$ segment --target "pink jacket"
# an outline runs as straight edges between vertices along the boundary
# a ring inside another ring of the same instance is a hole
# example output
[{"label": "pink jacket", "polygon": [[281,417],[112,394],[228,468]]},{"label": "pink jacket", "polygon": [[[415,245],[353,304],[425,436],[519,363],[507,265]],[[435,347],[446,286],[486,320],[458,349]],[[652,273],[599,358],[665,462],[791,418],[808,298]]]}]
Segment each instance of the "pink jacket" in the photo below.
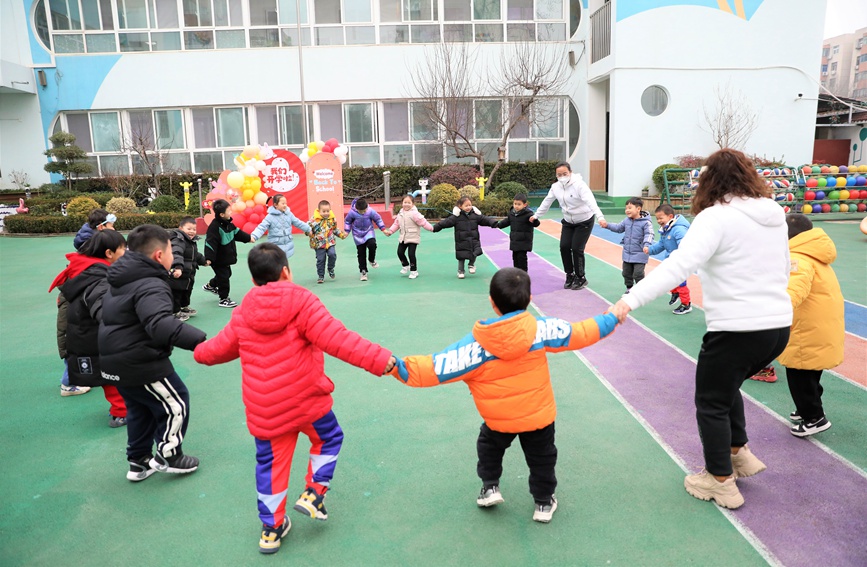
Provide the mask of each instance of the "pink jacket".
[{"label": "pink jacket", "polygon": [[399,229],[400,233],[399,242],[420,244],[420,227],[430,231],[434,230],[432,226],[417,209],[414,205],[409,211],[405,211],[402,207],[395,217],[394,221],[389,231],[393,233]]}]

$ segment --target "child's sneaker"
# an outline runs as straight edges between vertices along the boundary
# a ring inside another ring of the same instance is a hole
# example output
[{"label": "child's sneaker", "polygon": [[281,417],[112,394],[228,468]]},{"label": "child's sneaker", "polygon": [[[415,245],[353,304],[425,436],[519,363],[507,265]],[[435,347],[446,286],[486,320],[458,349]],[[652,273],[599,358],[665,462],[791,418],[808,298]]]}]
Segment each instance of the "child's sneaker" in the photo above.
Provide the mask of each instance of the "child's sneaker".
[{"label": "child's sneaker", "polygon": [[761,370],[749,379],[752,380],[773,383],[777,381],[777,377],[775,373],[775,369],[772,367]]},{"label": "child's sneaker", "polygon": [[465,277],[465,273],[462,271],[458,271],[457,274],[458,279],[464,279]]},{"label": "child's sneaker", "polygon": [[669,305],[672,305],[678,301],[679,297],[679,293],[675,292],[672,292],[670,298]]},{"label": "child's sneaker", "polygon": [[692,310],[691,303],[687,303],[689,304],[682,304],[675,309],[673,311],[674,314],[679,315],[690,313]]},{"label": "child's sneaker", "polygon": [[182,321],[186,321],[191,317],[187,314],[180,311],[179,311],[175,313],[174,312],[174,317],[179,320]]},{"label": "child's sneaker", "polygon": [[317,282],[317,284],[324,284],[324,277],[318,277]]},{"label": "child's sneaker", "polygon": [[483,486],[477,499],[477,505],[480,507],[488,507],[495,506],[504,502],[504,499],[500,493],[498,485],[494,485],[492,486]]},{"label": "child's sneaker", "polygon": [[122,427],[127,425],[127,418],[123,417],[111,416],[110,414],[109,427],[112,428],[117,428]]},{"label": "child's sneaker", "polygon": [[684,484],[685,488],[688,493],[696,498],[707,501],[712,499],[720,506],[731,509],[739,508],[745,502],[737,487],[734,476],[727,478],[724,482],[720,482],[712,475],[703,469],[699,474],[685,476]]},{"label": "child's sneaker", "polygon": [[197,315],[197,311],[196,310],[189,307],[182,307],[179,311],[186,314],[190,317]]},{"label": "child's sneaker", "polygon": [[830,428],[832,424],[824,416],[809,423],[802,421],[790,429],[791,434],[797,437],[806,437],[826,430]]},{"label": "child's sneaker", "polygon": [[150,459],[149,463],[150,467],[155,468],[158,472],[174,474],[187,474],[193,472],[198,469],[199,461],[197,458],[184,454],[178,454],[168,459],[157,453],[154,458]]},{"label": "child's sneaker", "polygon": [[315,519],[324,521],[328,518],[326,509],[324,506],[324,494],[318,494],[313,488],[307,488],[301,495],[294,506],[295,510]]},{"label": "child's sneaker", "polygon": [[580,278],[576,276],[572,283],[571,288],[573,290],[579,290],[584,289],[587,285],[587,281],[586,277],[580,277]]},{"label": "child's sneaker", "polygon": [[475,265],[472,265],[472,264],[468,266],[468,270],[470,274],[474,274],[476,273],[476,269]]},{"label": "child's sneaker", "polygon": [[220,307],[229,308],[233,308],[237,307],[238,304],[227,297],[227,298],[220,300],[218,304]]},{"label": "child's sneaker", "polygon": [[205,291],[210,292],[215,294],[219,294],[219,292],[217,288],[213,287],[208,283],[203,285],[202,289]]},{"label": "child's sneaker", "polygon": [[268,526],[263,524],[263,529],[260,537],[259,548],[260,553],[265,554],[272,554],[278,552],[280,548],[282,538],[286,536],[290,530],[291,526],[291,522],[288,516],[286,516],[281,527],[279,528]]},{"label": "child's sneaker", "polygon": [[73,396],[85,394],[90,391],[90,387],[77,386],[71,385],[68,386],[62,385],[60,387],[60,395],[63,397]]},{"label": "child's sneaker", "polygon": [[788,419],[792,421],[793,422],[799,422],[803,421],[802,417],[800,415],[797,410],[795,410],[789,414]]},{"label": "child's sneaker", "polygon": [[538,522],[547,523],[551,521],[553,515],[557,508],[557,499],[552,495],[550,502],[545,504],[536,503],[533,516],[533,520]]},{"label": "child's sneaker", "polygon": [[379,264],[377,262],[373,261],[371,261],[371,267],[374,268],[379,268]]},{"label": "child's sneaker", "polygon": [[746,445],[741,447],[737,454],[732,454],[731,457],[734,474],[736,478],[740,478],[752,476],[766,470],[767,466],[752,453]]},{"label": "child's sneaker", "polygon": [[566,275],[566,279],[564,285],[564,289],[570,289],[575,279],[575,273],[571,273]]},{"label": "child's sneaker", "polygon": [[401,276],[402,275],[406,275],[410,270],[410,267],[408,266],[403,266],[400,271]]},{"label": "child's sneaker", "polygon": [[335,272],[332,268],[332,270],[328,270],[328,274],[331,279],[335,279]]},{"label": "child's sneaker", "polygon": [[365,272],[361,272],[360,279],[360,281],[368,281],[368,278],[366,270]]},{"label": "child's sneaker", "polygon": [[129,460],[129,470],[127,474],[127,479],[132,482],[139,482],[147,478],[157,471],[150,464],[152,457],[148,455],[134,460]]},{"label": "child's sneaker", "polygon": [[419,276],[418,271],[411,271],[409,274],[408,280],[409,279],[415,279]]}]

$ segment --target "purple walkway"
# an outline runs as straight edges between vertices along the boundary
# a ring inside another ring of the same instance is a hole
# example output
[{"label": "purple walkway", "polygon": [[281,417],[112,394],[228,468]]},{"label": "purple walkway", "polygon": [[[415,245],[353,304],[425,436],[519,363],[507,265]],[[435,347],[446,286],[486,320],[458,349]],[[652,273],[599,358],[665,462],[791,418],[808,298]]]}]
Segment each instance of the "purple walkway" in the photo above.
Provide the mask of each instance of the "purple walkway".
[{"label": "purple walkway", "polygon": [[[744,399],[751,449],[769,466],[766,471],[755,477],[740,480],[738,485],[747,503],[733,513],[783,564],[790,567],[824,565],[863,567],[867,564],[867,479],[809,441],[792,437],[784,425],[755,403]],[[703,460],[694,411],[694,363],[653,334],[633,322],[626,322],[611,337],[581,352],[599,372],[646,421],[691,469],[702,469]],[[546,315],[577,321],[603,312],[609,305],[593,293],[562,290],[563,272],[531,253],[528,267],[533,280],[533,303]],[[481,234],[484,251],[498,267],[512,266],[507,234],[497,230],[482,230]],[[652,353],[653,364],[642,365],[640,376],[636,376],[634,357],[623,353]],[[682,482],[682,478],[673,478],[672,482]]]}]

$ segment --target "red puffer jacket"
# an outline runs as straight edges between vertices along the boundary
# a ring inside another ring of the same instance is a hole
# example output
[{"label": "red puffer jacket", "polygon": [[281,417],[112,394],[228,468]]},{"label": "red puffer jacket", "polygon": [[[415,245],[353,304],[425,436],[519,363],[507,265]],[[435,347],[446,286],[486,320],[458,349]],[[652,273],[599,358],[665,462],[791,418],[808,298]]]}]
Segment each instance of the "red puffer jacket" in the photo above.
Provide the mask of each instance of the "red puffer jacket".
[{"label": "red puffer jacket", "polygon": [[228,362],[241,356],[242,388],[249,432],[257,438],[268,440],[297,429],[320,418],[331,410],[334,384],[324,373],[324,352],[376,375],[383,375],[391,355],[389,351],[349,330],[329,313],[313,293],[290,282],[274,282],[252,289],[235,310],[229,323],[216,337],[201,344],[195,349],[194,357],[197,362],[208,365]]}]

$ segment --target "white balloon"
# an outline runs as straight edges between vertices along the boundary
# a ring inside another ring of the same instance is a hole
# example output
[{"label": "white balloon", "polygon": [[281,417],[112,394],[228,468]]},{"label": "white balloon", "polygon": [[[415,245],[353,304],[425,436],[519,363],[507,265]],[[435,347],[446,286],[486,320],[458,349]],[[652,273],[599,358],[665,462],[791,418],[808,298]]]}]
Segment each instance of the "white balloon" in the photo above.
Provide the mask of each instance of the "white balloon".
[{"label": "white balloon", "polygon": [[256,177],[258,174],[256,167],[254,167],[254,165],[247,164],[242,171],[242,172],[245,177]]},{"label": "white balloon", "polygon": [[338,145],[333,151],[333,153],[337,156],[346,156],[348,152],[348,147],[347,147],[343,145]]},{"label": "white balloon", "polygon": [[344,155],[338,155],[337,158],[340,164],[342,165],[346,163],[347,159],[348,158]]},{"label": "white balloon", "polygon": [[261,160],[257,160],[255,164],[255,168],[259,171],[264,171],[266,167],[265,161]]},{"label": "white balloon", "polygon": [[301,162],[305,164],[310,160],[309,156],[307,152],[303,151],[299,157]]}]

